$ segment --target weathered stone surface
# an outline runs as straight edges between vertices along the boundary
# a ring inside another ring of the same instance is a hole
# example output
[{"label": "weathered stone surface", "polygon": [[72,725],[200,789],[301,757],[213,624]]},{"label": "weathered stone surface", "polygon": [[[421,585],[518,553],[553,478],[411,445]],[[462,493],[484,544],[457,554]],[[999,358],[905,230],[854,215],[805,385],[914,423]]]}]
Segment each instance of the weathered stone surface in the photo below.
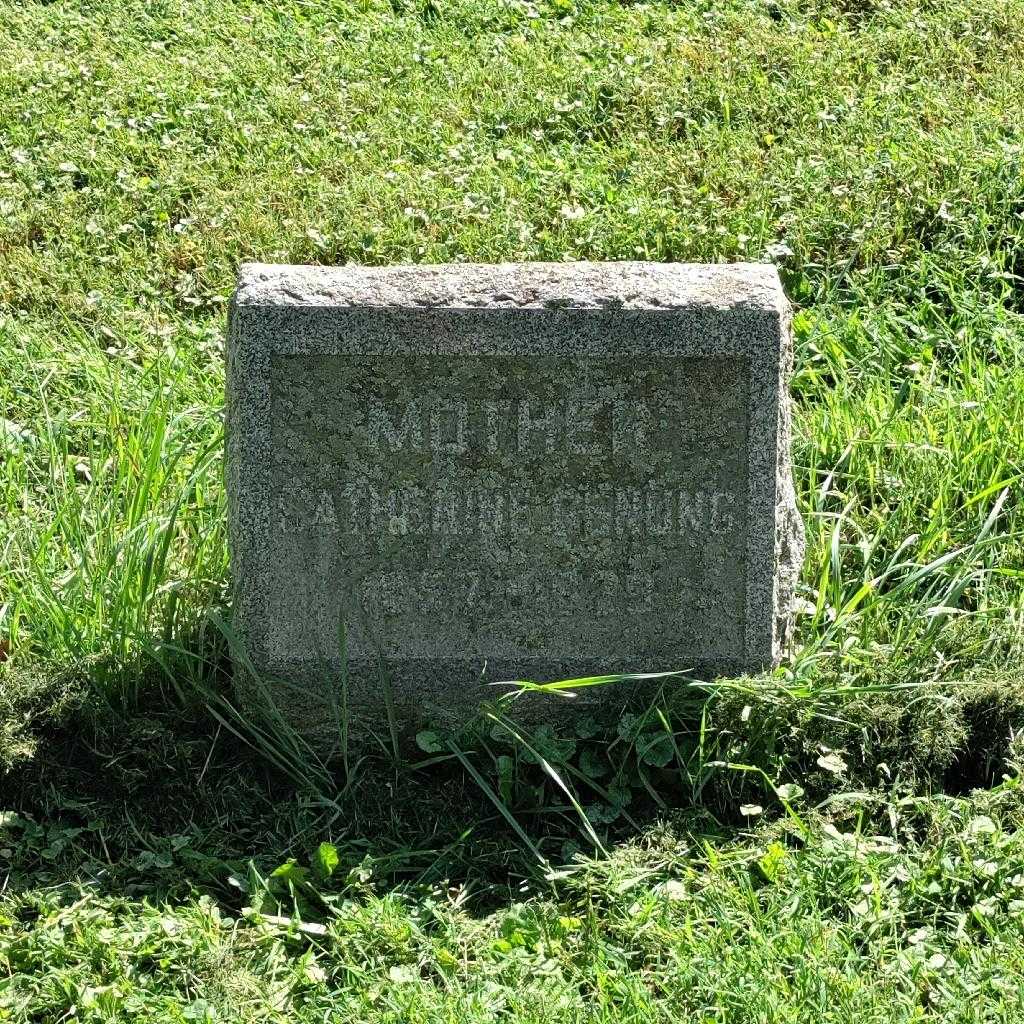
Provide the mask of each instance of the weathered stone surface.
[{"label": "weathered stone surface", "polygon": [[227,471],[236,629],[253,667],[268,678],[279,708],[306,732],[330,731],[342,688],[350,707],[365,712],[393,701],[399,723],[463,718],[498,680],[558,678],[603,672],[684,669],[698,673],[755,671],[776,663],[787,638],[792,594],[804,548],[791,482],[786,378],[791,360],[788,307],[774,268],[761,265],[705,266],[635,263],[565,264],[310,268],[251,264],[242,268],[229,330]]}]

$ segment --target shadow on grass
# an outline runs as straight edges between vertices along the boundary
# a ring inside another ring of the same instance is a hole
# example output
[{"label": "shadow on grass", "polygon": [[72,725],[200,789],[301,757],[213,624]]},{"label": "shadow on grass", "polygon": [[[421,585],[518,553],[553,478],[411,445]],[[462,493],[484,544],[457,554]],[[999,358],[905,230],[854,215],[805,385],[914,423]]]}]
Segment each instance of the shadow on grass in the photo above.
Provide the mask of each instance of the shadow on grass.
[{"label": "shadow on grass", "polygon": [[[328,884],[370,886],[376,894],[458,889],[463,910],[483,914],[547,886],[544,867],[634,840],[657,821],[672,818],[687,832],[724,836],[747,826],[741,807],[764,802],[767,814],[779,813],[777,783],[806,790],[805,808],[841,792],[959,792],[996,783],[1020,749],[1024,680],[1016,671],[959,685],[889,690],[886,675],[864,692],[820,679],[814,688],[786,689],[759,678],[711,692],[683,686],[652,705],[614,693],[606,719],[572,733],[529,734],[539,758],[488,725],[395,758],[386,741],[362,738],[350,747],[348,761],[315,768],[319,785],[311,788],[258,752],[223,712],[231,692],[227,644],[208,618],[155,643],[131,666],[92,666],[109,682],[124,673],[122,692],[139,695],[130,713],[86,706],[43,724],[33,753],[0,779],[0,888],[13,893],[43,886],[89,887],[129,897],[172,900],[206,893],[233,911],[242,910],[276,870],[290,863],[277,877],[291,881],[316,868],[321,843],[338,859]],[[842,771],[820,753],[826,746],[841,753]]]},{"label": "shadow on grass", "polygon": [[[455,887],[466,891],[466,910],[483,914],[543,884],[543,871],[506,822],[457,763],[434,764],[422,769],[376,760],[364,763],[353,784],[329,806],[304,792],[206,715],[143,709],[130,718],[67,724],[63,730],[45,737],[34,754],[0,782],[0,807],[20,817],[8,865],[8,889],[87,885],[108,893],[169,900],[204,892],[237,911],[246,905],[252,870],[264,878],[290,859],[309,866],[322,842],[330,842],[338,851],[341,868],[371,881],[377,893],[407,888]],[[585,846],[569,809],[550,805],[517,809],[517,817],[539,847],[557,864]],[[635,824],[648,825],[659,815],[654,807],[633,814]],[[624,823],[607,840],[626,840],[637,830]]]},{"label": "shadow on grass", "polygon": [[[43,725],[32,753],[0,779],[1,845],[11,851],[3,870],[10,893],[43,886],[90,887],[110,894],[172,900],[206,893],[237,912],[249,903],[253,884],[293,859],[300,867],[313,863],[321,843],[330,843],[339,855],[339,879],[351,874],[380,894],[401,889],[458,888],[470,913],[486,913],[545,883],[543,867],[494,802],[502,759],[483,730],[463,748],[494,782],[490,797],[458,757],[406,750],[398,762],[382,741],[363,742],[350,750],[348,782],[340,762],[327,765],[332,791],[305,788],[242,739],[227,720],[218,720],[216,696],[230,697],[230,668],[225,644],[206,626],[177,637],[172,647],[155,647],[135,664],[122,669],[141,698],[130,713],[80,705],[59,724]],[[576,811],[536,763],[516,766],[515,820],[534,846],[553,865],[593,851]],[[666,812],[654,802],[639,801],[626,817],[604,823],[600,831],[606,843],[627,840]],[[213,707],[166,684],[175,669],[191,674],[193,691],[214,698]],[[108,681],[115,669],[103,665]]]}]

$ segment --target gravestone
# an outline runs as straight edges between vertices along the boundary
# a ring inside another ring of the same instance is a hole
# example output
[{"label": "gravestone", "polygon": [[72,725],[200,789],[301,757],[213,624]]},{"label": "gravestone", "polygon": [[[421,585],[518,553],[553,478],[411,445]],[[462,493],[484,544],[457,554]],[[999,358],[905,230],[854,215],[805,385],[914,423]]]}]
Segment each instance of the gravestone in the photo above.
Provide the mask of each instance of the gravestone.
[{"label": "gravestone", "polygon": [[698,266],[632,262],[327,268],[244,265],[229,317],[227,466],[235,628],[241,650],[243,691],[271,695],[284,715],[309,734],[332,730],[342,700],[351,715],[392,705],[400,725],[462,719],[504,679],[548,680],[612,672],[687,670],[695,674],[756,672],[777,663],[788,636],[792,594],[804,547],[791,481],[786,379],[791,359],[788,307],[775,270],[767,265]]}]

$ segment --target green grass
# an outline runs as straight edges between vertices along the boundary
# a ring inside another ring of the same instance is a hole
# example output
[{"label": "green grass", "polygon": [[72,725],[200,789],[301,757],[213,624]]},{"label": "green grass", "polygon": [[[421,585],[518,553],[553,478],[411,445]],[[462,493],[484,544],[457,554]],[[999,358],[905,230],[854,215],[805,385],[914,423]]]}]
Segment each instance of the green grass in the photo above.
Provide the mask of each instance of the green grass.
[{"label": "green grass", "polygon": [[[1019,732],[1024,725],[1024,290],[1024,5],[1019,0],[650,2],[446,0],[117,3],[113,1],[8,4],[0,23],[0,765],[0,804],[21,814],[0,827],[0,1020],[88,1020],[406,1020],[1009,1021],[1021,1019]],[[661,698],[622,717],[616,731],[542,731],[520,740],[493,723],[426,740],[421,766],[392,764],[387,743],[356,745],[344,770],[318,765],[278,734],[255,734],[223,707],[227,649],[217,623],[228,580],[220,460],[225,306],[239,261],[366,263],[621,258],[776,261],[795,306],[795,480],[809,535],[796,649],[775,677],[697,687],[666,682]],[[312,868],[321,841],[337,848],[342,865],[325,878]],[[766,824],[751,834],[740,805],[763,804]],[[232,729],[278,760],[274,769],[239,743]],[[828,829],[889,839],[851,846]]]},{"label": "green grass", "polygon": [[59,1020],[73,1005],[82,1020],[319,1021],[660,1021],[664,1020],[838,1022],[1019,1021],[1024,1010],[1024,853],[1019,792],[1004,790],[973,801],[900,800],[887,805],[893,826],[883,835],[825,824],[803,843],[776,826],[734,841],[694,833],[694,822],[668,822],[604,859],[578,861],[552,881],[524,883],[483,913],[472,890],[431,876],[429,855],[397,887],[389,881],[387,857],[362,857],[353,847],[322,845],[310,856],[262,872],[254,867],[229,875],[238,899],[207,891],[185,899],[138,898],[133,892],[153,893],[176,870],[199,878],[197,839],[186,831],[167,838],[162,847],[111,866],[128,895],[111,893],[100,877],[44,885],[70,845],[86,841],[86,831],[13,820],[6,830],[42,863],[35,889],[6,899],[0,919],[0,1010],[13,1020]]}]

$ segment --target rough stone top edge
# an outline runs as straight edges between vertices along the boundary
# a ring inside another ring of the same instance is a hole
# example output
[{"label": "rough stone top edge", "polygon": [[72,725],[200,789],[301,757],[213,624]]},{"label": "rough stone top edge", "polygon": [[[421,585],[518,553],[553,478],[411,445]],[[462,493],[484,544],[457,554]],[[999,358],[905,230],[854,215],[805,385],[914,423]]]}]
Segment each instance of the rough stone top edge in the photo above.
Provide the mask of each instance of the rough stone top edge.
[{"label": "rough stone top edge", "polygon": [[671,310],[700,308],[722,310],[739,308],[771,310],[784,315],[788,306],[776,268],[769,264],[690,264],[635,262],[600,262],[409,265],[378,267],[351,265],[332,267],[245,263],[240,268],[234,300],[235,307],[322,307],[435,309],[610,309]]}]

